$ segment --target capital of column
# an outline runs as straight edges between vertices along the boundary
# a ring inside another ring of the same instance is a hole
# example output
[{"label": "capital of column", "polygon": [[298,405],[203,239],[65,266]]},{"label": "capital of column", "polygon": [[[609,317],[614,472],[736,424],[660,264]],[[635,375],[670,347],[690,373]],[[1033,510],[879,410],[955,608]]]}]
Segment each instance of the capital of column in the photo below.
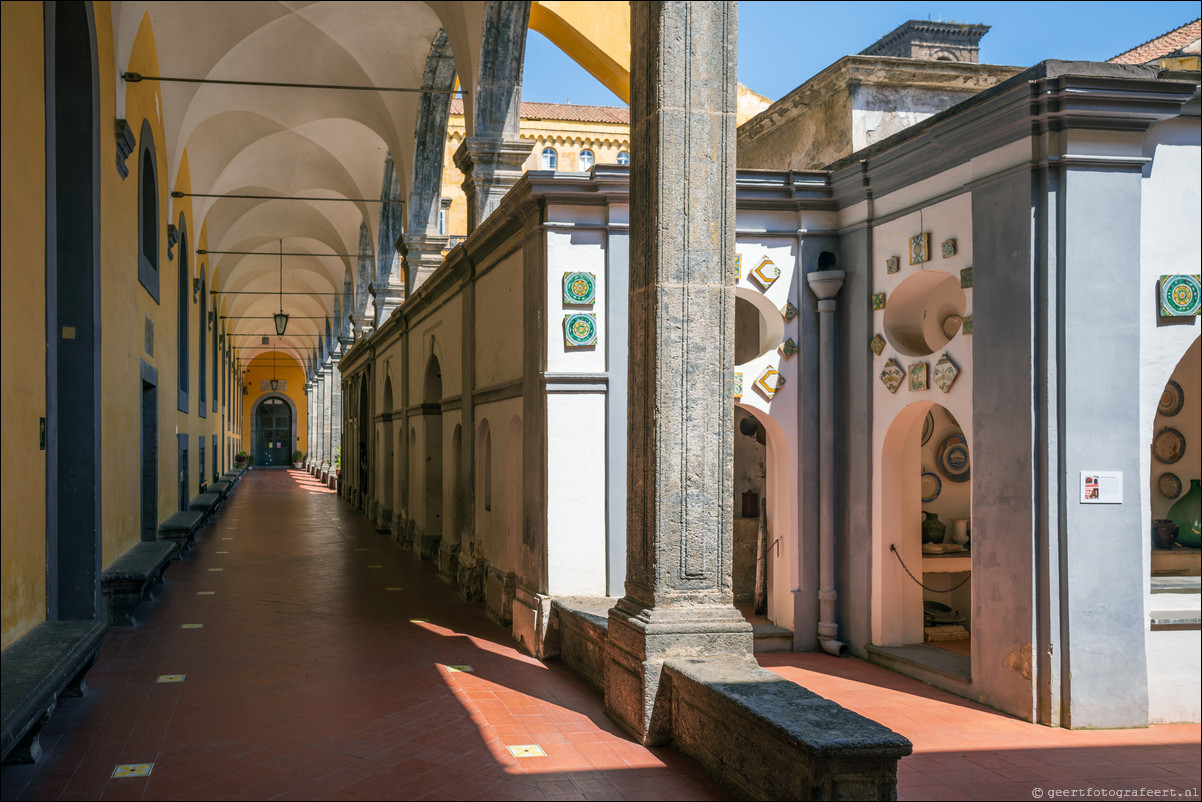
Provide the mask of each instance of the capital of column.
[{"label": "capital of column", "polygon": [[522,166],[531,153],[534,143],[516,138],[467,137],[452,157],[455,164],[465,176],[463,188],[468,201],[468,230],[469,234],[495,210],[505,195],[522,176]]},{"label": "capital of column", "polygon": [[[811,291],[819,301],[819,311],[834,311],[834,300],[845,282],[846,272],[842,270],[828,270],[817,270],[806,274],[806,279]],[[824,308],[825,302],[829,302],[829,308]]]},{"label": "capital of column", "polygon": [[404,257],[406,276],[406,291],[412,294],[443,262],[442,251],[446,248],[450,238],[443,235],[433,235],[422,233],[403,234],[397,243],[397,247]]}]

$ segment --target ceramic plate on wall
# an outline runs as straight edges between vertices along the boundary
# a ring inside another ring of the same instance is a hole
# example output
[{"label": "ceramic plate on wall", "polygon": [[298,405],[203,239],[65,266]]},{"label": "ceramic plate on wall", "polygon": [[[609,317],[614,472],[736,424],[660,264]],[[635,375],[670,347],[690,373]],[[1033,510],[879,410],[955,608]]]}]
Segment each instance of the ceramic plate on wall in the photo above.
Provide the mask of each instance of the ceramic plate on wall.
[{"label": "ceramic plate on wall", "polygon": [[971,478],[969,454],[965,437],[961,433],[949,436],[940,447],[938,454],[938,467],[948,480],[959,483],[966,482]]},{"label": "ceramic plate on wall", "polygon": [[923,472],[921,478],[921,484],[922,502],[927,503],[932,502],[938,498],[941,492],[941,481],[935,473],[929,472]]},{"label": "ceramic plate on wall", "polygon": [[1178,414],[1183,407],[1184,401],[1184,394],[1180,384],[1173,380],[1169,380],[1165,388],[1158,406],[1158,413],[1165,416],[1174,416]]},{"label": "ceramic plate on wall", "polygon": [[928,443],[933,433],[934,428],[933,411],[928,411],[924,423],[922,432],[921,445],[924,446]]},{"label": "ceramic plate on wall", "polygon": [[1166,472],[1159,477],[1158,484],[1158,488],[1163,495],[1170,499],[1175,499],[1180,495],[1182,488],[1182,482],[1174,473]]},{"label": "ceramic plate on wall", "polygon": [[1165,464],[1173,464],[1180,460],[1184,455],[1186,447],[1186,441],[1183,435],[1177,430],[1173,428],[1166,428],[1157,435],[1153,443],[1153,452],[1156,459]]}]

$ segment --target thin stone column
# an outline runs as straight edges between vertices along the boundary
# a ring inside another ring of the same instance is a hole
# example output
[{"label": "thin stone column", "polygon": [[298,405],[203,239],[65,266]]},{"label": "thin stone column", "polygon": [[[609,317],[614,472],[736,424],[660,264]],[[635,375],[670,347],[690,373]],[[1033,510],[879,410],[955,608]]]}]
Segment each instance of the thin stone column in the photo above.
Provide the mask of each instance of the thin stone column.
[{"label": "thin stone column", "polygon": [[605,679],[606,711],[646,744],[665,743],[670,736],[669,714],[658,685],[664,659],[737,655],[753,663],[752,629],[732,604],[733,424],[732,410],[734,290],[730,268],[734,258],[735,207],[736,11],[734,2],[675,2],[632,3],[632,131],[628,497],[626,594],[610,612]]},{"label": "thin stone column", "polygon": [[305,391],[307,407],[307,443],[306,450],[308,457],[306,468],[311,469],[311,465],[317,456],[315,430],[316,417],[315,413],[316,405],[315,385],[310,374],[306,379]]},{"label": "thin stone column", "polygon": [[330,471],[334,471],[333,464],[334,460],[332,436],[333,428],[333,406],[332,399],[336,385],[331,364],[328,360],[320,369],[325,388],[325,394],[322,413],[322,434],[323,448],[327,460],[331,466]]},{"label": "thin stone column", "polygon": [[345,346],[340,338],[331,355],[330,377],[331,381],[330,404],[330,449],[331,473],[337,476],[337,467],[334,463],[335,459],[335,451],[341,446],[342,438],[342,381],[340,372],[338,367],[341,355],[345,350]]}]

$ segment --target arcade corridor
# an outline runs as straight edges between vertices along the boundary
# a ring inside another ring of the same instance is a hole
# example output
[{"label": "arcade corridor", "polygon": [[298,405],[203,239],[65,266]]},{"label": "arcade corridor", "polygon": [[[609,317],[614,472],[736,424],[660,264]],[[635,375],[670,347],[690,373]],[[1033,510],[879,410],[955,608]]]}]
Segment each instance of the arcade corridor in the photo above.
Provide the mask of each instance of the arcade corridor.
[{"label": "arcade corridor", "polygon": [[[482,606],[463,603],[429,563],[419,561],[303,471],[261,469],[248,472],[185,560],[170,565],[164,594],[139,608],[136,628],[110,630],[83,699],[64,699],[41,737],[46,753],[36,765],[3,768],[3,799],[729,799],[694,763],[670,748],[646,749],[627,739],[603,713],[600,695],[556,661],[543,664],[517,651],[508,633],[484,617]],[[865,662],[812,653],[760,654],[761,665],[907,735],[916,751],[898,765],[898,799],[1024,799],[1035,788],[1198,788],[1198,725],[1161,726],[1138,730],[1072,731],[1021,722]],[[154,763],[149,777],[111,778],[118,764]],[[534,745],[546,754],[514,757],[508,748]],[[184,675],[180,683],[155,683],[160,675]]]}]

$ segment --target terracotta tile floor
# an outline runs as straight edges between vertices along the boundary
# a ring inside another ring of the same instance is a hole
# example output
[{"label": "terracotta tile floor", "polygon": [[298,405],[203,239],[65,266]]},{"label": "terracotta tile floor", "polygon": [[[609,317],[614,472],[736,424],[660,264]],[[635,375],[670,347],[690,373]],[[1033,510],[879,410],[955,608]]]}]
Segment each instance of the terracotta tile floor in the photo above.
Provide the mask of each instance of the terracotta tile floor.
[{"label": "terracotta tile floor", "polygon": [[819,653],[759,654],[761,665],[906,736],[914,744],[914,754],[899,763],[898,798],[902,800],[1025,800],[1075,797],[1122,798],[1119,792],[1160,791],[1160,798],[1198,799],[1202,768],[1202,727],[1196,724],[1166,725],[1124,730],[1068,730],[1027,723],[863,661]]},{"label": "terracotta tile floor", "polygon": [[[64,699],[41,736],[45,755],[37,765],[4,767],[0,777],[3,799],[724,799],[730,796],[672,749],[646,749],[631,742],[604,716],[599,695],[557,662],[544,665],[516,651],[507,633],[437,578],[433,564],[420,562],[303,472],[259,469],[248,474],[187,559],[168,568],[166,594],[138,609],[139,627],[109,632],[83,699]],[[1199,726],[1070,733],[1020,722],[864,662],[818,654],[768,654],[760,663],[902,733],[915,742],[915,752],[899,768],[899,799],[1031,799],[1033,789],[1193,788],[1199,786]],[[154,762],[149,777],[109,779],[118,764]],[[545,757],[513,757],[508,746],[540,745]],[[162,674],[185,674],[182,683],[155,684]]]}]

